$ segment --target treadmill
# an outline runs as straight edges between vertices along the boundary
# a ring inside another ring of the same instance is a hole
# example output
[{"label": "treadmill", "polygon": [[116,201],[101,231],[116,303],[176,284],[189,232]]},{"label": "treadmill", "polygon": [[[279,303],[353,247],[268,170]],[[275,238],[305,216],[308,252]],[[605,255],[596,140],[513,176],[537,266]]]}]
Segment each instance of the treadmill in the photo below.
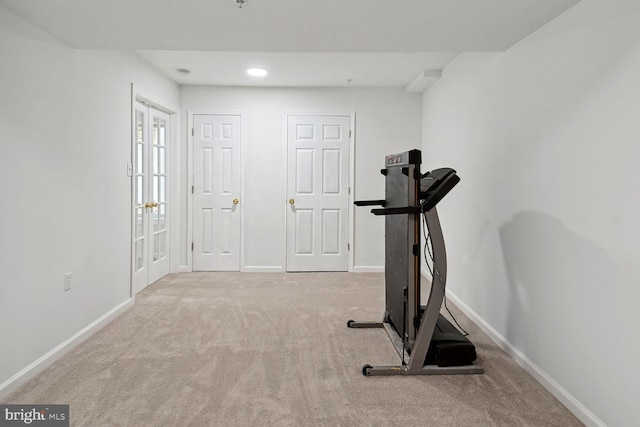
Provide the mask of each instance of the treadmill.
[{"label": "treadmill", "polygon": [[[374,366],[367,364],[361,368],[364,376],[398,375],[482,374],[485,370],[475,362],[477,357],[474,345],[440,313],[445,294],[447,266],[445,246],[436,206],[460,180],[455,170],[446,167],[420,174],[421,153],[418,149],[385,156],[385,168],[380,171],[385,177],[385,200],[356,201],[355,206],[381,206],[370,211],[375,215],[385,216],[385,311],[381,322],[362,322],[350,320],[346,323],[349,328],[384,328],[401,359],[401,364],[393,366]],[[426,306],[421,304],[421,221],[424,217],[431,245],[432,281]]]}]

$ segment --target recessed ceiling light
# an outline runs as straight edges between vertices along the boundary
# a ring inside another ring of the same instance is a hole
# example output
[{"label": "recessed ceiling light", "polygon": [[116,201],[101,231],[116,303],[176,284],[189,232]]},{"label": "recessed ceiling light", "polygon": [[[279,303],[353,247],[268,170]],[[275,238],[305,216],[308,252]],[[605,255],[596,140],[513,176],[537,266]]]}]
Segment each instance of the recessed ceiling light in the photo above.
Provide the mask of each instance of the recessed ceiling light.
[{"label": "recessed ceiling light", "polygon": [[190,74],[190,70],[182,68],[180,68],[176,70],[180,75],[186,75]]},{"label": "recessed ceiling light", "polygon": [[268,71],[262,68],[251,68],[246,70],[247,74],[254,77],[263,77],[267,75],[268,73]]}]

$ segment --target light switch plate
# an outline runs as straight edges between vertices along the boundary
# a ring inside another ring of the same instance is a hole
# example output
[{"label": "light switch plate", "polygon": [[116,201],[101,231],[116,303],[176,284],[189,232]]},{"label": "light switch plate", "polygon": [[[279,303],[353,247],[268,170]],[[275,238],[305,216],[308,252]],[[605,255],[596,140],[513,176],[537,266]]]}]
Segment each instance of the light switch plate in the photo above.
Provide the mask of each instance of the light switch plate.
[{"label": "light switch plate", "polygon": [[66,273],[64,276],[64,291],[67,291],[71,289],[72,281],[72,273]]}]

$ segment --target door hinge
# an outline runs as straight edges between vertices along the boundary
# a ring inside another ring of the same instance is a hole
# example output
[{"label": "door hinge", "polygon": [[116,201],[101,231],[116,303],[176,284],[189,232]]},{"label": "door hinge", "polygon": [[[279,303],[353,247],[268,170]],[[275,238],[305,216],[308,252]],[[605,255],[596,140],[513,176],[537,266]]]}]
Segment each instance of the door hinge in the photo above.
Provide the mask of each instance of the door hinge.
[{"label": "door hinge", "polygon": [[351,189],[349,186],[348,191],[349,196],[351,193]]},{"label": "door hinge", "polygon": [[192,185],[192,194],[194,194],[194,185]]},{"label": "door hinge", "polygon": [[348,243],[347,246],[348,251],[350,251],[350,243]]},{"label": "door hinge", "polygon": [[192,136],[194,136],[194,128],[192,128]]},{"label": "door hinge", "polygon": [[351,138],[352,134],[352,130],[349,130],[349,138]]},{"label": "door hinge", "polygon": [[192,241],[191,250],[194,251],[194,244]]}]

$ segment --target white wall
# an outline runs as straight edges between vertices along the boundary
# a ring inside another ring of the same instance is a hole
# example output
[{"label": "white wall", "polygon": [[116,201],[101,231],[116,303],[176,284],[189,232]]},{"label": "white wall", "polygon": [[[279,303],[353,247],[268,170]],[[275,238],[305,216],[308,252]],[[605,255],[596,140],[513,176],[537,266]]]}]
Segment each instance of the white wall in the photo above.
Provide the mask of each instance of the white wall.
[{"label": "white wall", "polygon": [[[405,93],[402,89],[378,89],[356,88],[332,89],[243,88],[202,87],[185,86],[181,90],[184,129],[186,129],[188,111],[219,113],[223,112],[242,113],[244,121],[243,156],[244,179],[244,225],[242,241],[244,248],[244,270],[283,270],[285,266],[284,252],[285,238],[285,211],[287,196],[285,192],[285,144],[284,121],[285,113],[355,113],[355,200],[384,199],[384,178],[379,172],[384,166],[384,155],[421,147],[421,95]],[[372,215],[369,208],[358,208],[355,219],[354,270],[381,269],[384,265],[384,220]],[[187,213],[183,211],[181,264],[187,265],[187,252],[192,238],[187,235]],[[183,182],[187,182],[187,153],[185,144],[182,153]],[[184,194],[182,204],[185,210],[190,202]]]},{"label": "white wall", "polygon": [[640,376],[635,368],[640,356],[640,342],[636,329],[640,322],[640,193],[636,187],[640,180],[640,9],[637,1],[585,0],[505,53],[462,55],[446,68],[442,78],[423,97],[423,128],[425,169],[448,165],[457,169],[463,181],[441,204],[440,211],[448,247],[450,292],[525,366],[588,424],[616,426],[640,425],[637,398],[640,394]]},{"label": "white wall", "polygon": [[[134,55],[120,52],[73,50],[0,7],[0,145],[0,237],[0,393],[8,389],[19,372],[100,318],[128,300],[130,296],[130,179],[126,173],[126,164],[131,158],[131,82],[176,104],[179,100],[178,87],[152,70]],[[71,291],[63,292],[63,275],[69,271],[73,275]]]}]

